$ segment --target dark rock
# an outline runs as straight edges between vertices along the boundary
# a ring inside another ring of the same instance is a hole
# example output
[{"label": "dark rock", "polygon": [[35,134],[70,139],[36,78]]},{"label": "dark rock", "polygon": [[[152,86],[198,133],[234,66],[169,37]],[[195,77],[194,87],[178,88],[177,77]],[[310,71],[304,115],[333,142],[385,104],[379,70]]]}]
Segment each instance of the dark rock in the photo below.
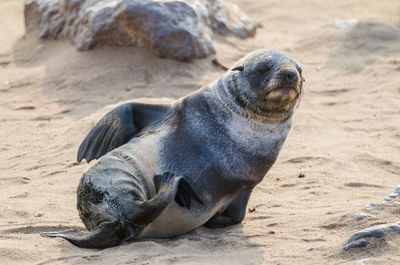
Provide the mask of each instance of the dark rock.
[{"label": "dark rock", "polygon": [[360,248],[367,247],[369,243],[369,242],[365,240],[361,240],[357,242],[353,242],[346,244],[343,248],[343,250],[347,251],[353,248]]},{"label": "dark rock", "polygon": [[41,38],[58,39],[68,39],[80,50],[86,50],[96,46],[109,45],[128,46],[135,45],[144,46],[155,52],[161,57],[166,57],[181,60],[189,60],[195,58],[201,58],[215,52],[212,42],[212,37],[215,32],[221,35],[232,34],[240,38],[245,38],[254,36],[257,25],[242,11],[235,5],[229,5],[220,0],[187,0],[177,1],[165,0],[161,1],[145,0],[25,0],[25,24],[27,32],[36,31]]},{"label": "dark rock", "polygon": [[[374,216],[364,213],[357,214],[355,221],[358,222],[362,222],[367,228],[354,233],[347,241],[344,245],[343,250],[347,251],[353,248],[364,248],[368,246],[371,240],[371,239],[386,240],[389,235],[395,236],[400,234],[400,222],[390,222],[391,220],[398,219],[398,214],[400,210],[400,185],[395,188],[393,192],[386,196],[380,204],[375,203],[371,203],[365,206],[364,209],[370,212],[374,212]],[[373,222],[379,222],[379,225],[374,225]]]},{"label": "dark rock", "polygon": [[398,223],[392,223],[380,225],[377,225],[357,232],[352,235],[346,243],[343,248],[343,250],[347,251],[354,247],[360,248],[368,246],[369,241],[367,240],[370,238],[375,238],[379,239],[381,238],[385,238],[390,234],[400,234],[400,222],[396,222]]},{"label": "dark rock", "polygon": [[375,216],[373,215],[361,212],[360,213],[356,213],[355,216],[355,221],[359,221],[370,218],[374,218]]}]

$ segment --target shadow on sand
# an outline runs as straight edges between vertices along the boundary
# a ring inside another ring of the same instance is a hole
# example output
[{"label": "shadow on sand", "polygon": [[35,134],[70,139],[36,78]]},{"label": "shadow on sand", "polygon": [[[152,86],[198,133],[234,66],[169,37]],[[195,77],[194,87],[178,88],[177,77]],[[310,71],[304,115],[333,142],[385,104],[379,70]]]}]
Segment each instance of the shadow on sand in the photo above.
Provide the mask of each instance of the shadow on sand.
[{"label": "shadow on sand", "polygon": [[65,42],[41,40],[32,32],[18,40],[13,47],[13,54],[16,64],[22,68],[31,68],[44,67],[44,77],[24,81],[42,88],[43,95],[47,97],[50,103],[56,103],[65,108],[64,113],[78,119],[92,113],[106,105],[142,97],[166,97],[177,98],[183,96],[207,83],[203,78],[206,73],[212,71],[221,76],[223,72],[211,64],[212,57],[195,61],[191,63],[179,62],[169,59],[161,59],[152,53],[143,48],[137,47],[104,47],[84,52],[80,52],[73,46]]}]

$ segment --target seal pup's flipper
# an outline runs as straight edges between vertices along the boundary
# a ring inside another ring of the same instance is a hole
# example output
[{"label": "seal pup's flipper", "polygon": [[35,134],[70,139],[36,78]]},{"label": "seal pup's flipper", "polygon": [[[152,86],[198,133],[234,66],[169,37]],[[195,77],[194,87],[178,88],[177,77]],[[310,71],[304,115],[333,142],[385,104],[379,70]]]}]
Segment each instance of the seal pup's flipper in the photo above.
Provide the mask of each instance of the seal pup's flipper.
[{"label": "seal pup's flipper", "polygon": [[125,241],[130,239],[134,237],[136,229],[132,225],[127,223],[123,221],[116,220],[111,222],[112,221],[103,222],[93,230],[86,234],[76,230],[59,232],[43,232],[40,234],[49,237],[58,237],[62,238],[79,247],[90,248],[106,248],[116,246]]},{"label": "seal pup's flipper", "polygon": [[169,104],[156,104],[134,103],[126,103],[119,106],[108,113],[91,129],[81,144],[78,150],[77,161],[80,162],[84,159],[89,162],[100,157],[106,153],[118,147],[127,142],[149,124],[162,120],[171,108]]},{"label": "seal pup's flipper", "polygon": [[186,180],[182,177],[169,172],[166,172],[161,175],[154,175],[154,182],[156,187],[157,193],[152,199],[142,202],[135,202],[135,209],[130,216],[127,214],[122,218],[109,217],[114,221],[105,221],[101,223],[97,227],[86,234],[76,230],[59,232],[42,232],[41,234],[48,237],[59,237],[64,239],[79,247],[90,248],[106,248],[116,246],[123,242],[132,240],[138,234],[149,224],[153,222],[171,202],[175,198],[178,193],[184,194],[185,199],[182,206],[190,209],[190,200],[186,199],[192,197],[200,203],[203,203]]},{"label": "seal pup's flipper", "polygon": [[232,201],[222,213],[217,214],[203,225],[210,228],[216,228],[223,227],[240,223],[244,219],[246,212],[248,200],[249,200],[252,190],[251,190],[244,193],[236,199]]},{"label": "seal pup's flipper", "polygon": [[139,208],[129,220],[138,227],[143,227],[149,224],[162,213],[163,210],[170,204],[173,199],[181,198],[179,205],[190,209],[191,203],[191,197],[203,205],[203,203],[199,197],[185,178],[181,176],[177,176],[170,172],[166,172],[154,176],[153,181],[155,185],[157,193],[153,198],[138,205]]},{"label": "seal pup's flipper", "polygon": [[188,208],[189,210],[191,206],[191,199],[192,197],[198,202],[201,204],[205,204],[202,201],[194,191],[189,183],[183,178],[180,182],[179,184],[177,193],[175,197],[175,200],[179,206]]}]

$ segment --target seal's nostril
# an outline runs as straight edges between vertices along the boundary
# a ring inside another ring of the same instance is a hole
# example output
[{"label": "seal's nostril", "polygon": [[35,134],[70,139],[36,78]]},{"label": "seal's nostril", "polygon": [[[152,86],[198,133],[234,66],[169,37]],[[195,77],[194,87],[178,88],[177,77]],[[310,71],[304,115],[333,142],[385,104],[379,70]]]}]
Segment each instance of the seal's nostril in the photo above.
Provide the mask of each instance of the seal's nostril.
[{"label": "seal's nostril", "polygon": [[284,72],[282,73],[284,77],[288,80],[293,80],[296,76],[296,72],[292,70],[284,70],[286,71],[282,71]]}]

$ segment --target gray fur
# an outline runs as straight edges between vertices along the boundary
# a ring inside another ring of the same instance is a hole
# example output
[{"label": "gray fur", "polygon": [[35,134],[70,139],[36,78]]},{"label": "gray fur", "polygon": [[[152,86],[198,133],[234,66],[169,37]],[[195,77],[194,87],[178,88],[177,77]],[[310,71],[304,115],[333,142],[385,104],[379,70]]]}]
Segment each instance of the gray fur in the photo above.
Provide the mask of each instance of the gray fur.
[{"label": "gray fur", "polygon": [[[238,223],[244,218],[247,202],[253,189],[263,178],[275,161],[291,127],[293,112],[302,90],[303,79],[300,66],[282,52],[271,50],[261,50],[249,54],[239,61],[218,80],[191,94],[176,101],[164,115],[158,115],[154,122],[150,121],[125,144],[113,150],[100,158],[98,162],[85,173],[78,188],[78,207],[81,218],[88,229],[94,231],[103,223],[117,222],[113,239],[109,246],[115,245],[115,233],[121,241],[137,238],[158,238],[176,236],[192,230],[200,226],[219,227]],[[168,176],[160,190],[153,181],[154,175],[171,171],[176,177]],[[197,194],[200,200],[190,200],[191,196],[181,194],[180,186],[183,181],[192,189],[192,199]],[[75,244],[86,247],[81,242],[64,234],[48,235],[65,238]],[[189,209],[180,206],[170,198],[181,195]],[[85,139],[85,145],[90,149],[91,136]],[[157,214],[149,214],[148,207],[155,207]],[[105,233],[103,240],[112,236]],[[87,247],[94,247],[92,243]]]}]

